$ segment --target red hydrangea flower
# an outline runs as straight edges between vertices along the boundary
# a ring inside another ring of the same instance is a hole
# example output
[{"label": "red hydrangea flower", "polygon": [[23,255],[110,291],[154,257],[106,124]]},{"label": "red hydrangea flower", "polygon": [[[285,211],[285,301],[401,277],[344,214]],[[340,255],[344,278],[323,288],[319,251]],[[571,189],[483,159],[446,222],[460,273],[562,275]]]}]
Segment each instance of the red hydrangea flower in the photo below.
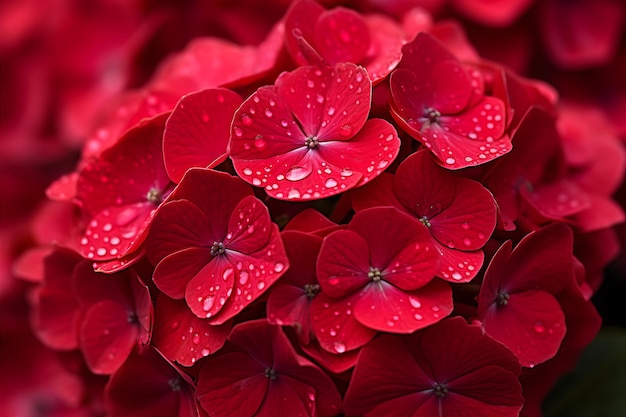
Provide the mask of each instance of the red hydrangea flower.
[{"label": "red hydrangea flower", "polygon": [[212,325],[205,320],[199,318],[190,311],[184,300],[174,300],[161,293],[156,300],[154,331],[152,339],[152,344],[167,358],[184,366],[192,366],[197,360],[217,351],[223,346],[232,328],[232,321],[219,325]]},{"label": "red hydrangea flower", "polygon": [[451,169],[458,169],[488,162],[510,151],[512,147],[510,139],[505,132],[506,124],[506,112],[505,103],[498,98],[485,95],[483,78],[478,70],[470,70],[461,63],[438,41],[429,34],[420,33],[414,40],[403,47],[403,57],[398,67],[390,76],[390,84],[393,100],[391,109],[394,118],[406,132],[422,143],[435,155],[442,166]]},{"label": "red hydrangea flower", "polygon": [[111,417],[125,417],[130,415],[138,417],[194,417],[198,415],[196,408],[193,386],[189,377],[163,358],[153,349],[147,348],[140,350],[135,350],[116,372],[110,378],[105,388],[105,403]]},{"label": "red hydrangea flower", "polygon": [[314,65],[322,63],[333,65],[342,62],[349,62],[364,65],[373,83],[381,82],[395,67],[401,59],[401,46],[404,40],[402,28],[394,21],[382,15],[363,16],[356,11],[342,7],[326,10],[316,2],[308,0],[299,0],[292,3],[285,17],[285,32],[286,46],[292,58],[300,65]]},{"label": "red hydrangea flower", "polygon": [[266,319],[244,322],[236,326],[229,337],[231,348],[229,352],[207,359],[198,376],[197,397],[201,405],[211,417],[225,416],[234,417],[273,417],[277,415],[293,416],[326,417],[335,416],[340,411],[341,398],[333,382],[328,375],[311,362],[297,354],[280,327],[269,325]]},{"label": "red hydrangea flower", "polygon": [[229,90],[214,88],[200,91],[183,96],[167,120],[163,137],[163,151],[166,170],[173,182],[179,183],[187,169],[194,167],[202,167],[213,168],[228,158],[227,147],[230,135],[230,127],[233,114],[243,100],[239,95]]},{"label": "red hydrangea flower", "polygon": [[553,357],[557,352],[566,331],[564,314],[555,296],[573,282],[573,235],[570,228],[562,224],[554,224],[532,232],[523,238],[513,251],[511,241],[506,241],[496,253],[487,269],[478,298],[478,314],[485,332],[512,350],[518,357],[523,366],[531,367]]},{"label": "red hydrangea flower", "polygon": [[540,108],[532,107],[523,118],[513,137],[515,145],[513,151],[496,162],[486,174],[482,181],[493,194],[498,204],[499,226],[506,230],[514,230],[516,226],[515,222],[525,215],[525,219],[535,224],[542,224],[548,221],[563,221],[566,217],[574,215],[589,207],[589,198],[587,193],[566,177],[567,172],[563,152],[554,118]]},{"label": "red hydrangea flower", "polygon": [[365,70],[351,63],[340,63],[333,67],[301,67],[292,72],[281,75],[273,86],[262,87],[244,101],[234,116],[230,145],[230,157],[239,176],[251,184],[264,187],[269,196],[279,199],[301,201],[325,198],[366,183],[380,174],[397,156],[400,143],[393,125],[381,119],[368,119],[371,99],[371,83]]},{"label": "red hydrangea flower", "polygon": [[402,338],[387,336],[380,337],[363,348],[353,374],[344,402],[346,416],[374,416],[455,417],[459,416],[510,417],[518,416],[523,404],[523,398],[518,378],[520,366],[515,356],[501,344],[483,334],[479,328],[467,325],[462,318],[457,317],[446,320],[413,335]]},{"label": "red hydrangea flower", "polygon": [[251,195],[253,191],[240,179],[220,172],[193,168],[187,171],[182,181],[155,217],[147,245],[148,257],[157,265],[152,278],[158,288],[171,298],[178,299],[184,298],[193,313],[200,318],[206,318],[212,324],[222,324],[235,315],[265,292],[287,269],[289,265],[277,225],[271,222],[267,208],[261,201]]},{"label": "red hydrangea flower", "polygon": [[89,259],[101,261],[120,259],[136,251],[146,237],[150,222],[159,205],[171,190],[171,184],[164,166],[162,154],[162,138],[165,115],[141,123],[127,132],[116,145],[103,152],[99,158],[87,164],[79,173],[77,187],[77,199],[82,208],[88,226],[80,242],[81,255]]},{"label": "red hydrangea flower", "polygon": [[365,187],[354,191],[352,195],[353,208],[357,211],[376,206],[390,205],[410,214],[420,220],[428,229],[434,238],[434,244],[440,255],[438,276],[452,282],[468,282],[476,276],[484,262],[484,255],[481,249],[490,238],[496,225],[497,213],[496,204],[491,193],[478,182],[457,176],[438,166],[426,150],[421,150],[407,158],[398,166],[395,176],[384,174]]},{"label": "red hydrangea flower", "polygon": [[80,304],[81,318],[79,330],[79,343],[87,364],[92,372],[99,374],[110,374],[116,371],[127,358],[137,344],[148,345],[151,336],[153,315],[153,307],[148,288],[143,284],[135,271],[130,268],[110,275],[94,272],[90,262],[84,261],[75,267],[73,275],[73,287],[76,297]]},{"label": "red hydrangea flower", "polygon": [[317,276],[322,291],[312,300],[311,311],[313,330],[322,347],[328,351],[340,353],[358,348],[373,338],[377,330],[395,333],[410,333],[440,320],[452,312],[451,290],[448,285],[434,278],[438,262],[438,256],[428,232],[417,220],[391,207],[369,208],[356,214],[350,222],[347,229],[333,232],[324,239],[317,262]]}]

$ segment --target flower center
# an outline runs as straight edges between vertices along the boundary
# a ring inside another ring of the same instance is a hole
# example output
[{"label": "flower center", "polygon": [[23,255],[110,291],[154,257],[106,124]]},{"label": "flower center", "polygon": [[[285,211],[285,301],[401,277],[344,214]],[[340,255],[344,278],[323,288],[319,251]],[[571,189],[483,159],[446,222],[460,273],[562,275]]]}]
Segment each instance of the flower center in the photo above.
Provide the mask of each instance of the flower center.
[{"label": "flower center", "polygon": [[266,368],[265,373],[265,377],[270,379],[272,380],[276,380],[278,375],[276,371],[274,369]]},{"label": "flower center", "polygon": [[438,123],[441,116],[441,113],[435,109],[431,108],[427,108],[424,113],[426,113],[424,115],[429,124]]},{"label": "flower center", "polygon": [[226,249],[224,243],[215,241],[211,247],[211,255],[214,256],[220,255],[224,254]]},{"label": "flower center", "polygon": [[313,298],[319,292],[320,288],[321,287],[317,284],[305,284],[304,289],[305,295],[310,298]]},{"label": "flower center", "polygon": [[314,137],[309,137],[305,140],[305,144],[309,149],[313,149],[317,147],[319,142],[317,138],[313,136]]},{"label": "flower center", "polygon": [[159,205],[162,201],[162,195],[160,191],[156,188],[152,188],[147,192],[146,197],[147,201],[148,201],[156,205]]},{"label": "flower center", "polygon": [[510,295],[504,292],[499,292],[496,298],[496,304],[499,306],[503,306],[508,304],[508,301],[510,297]]},{"label": "flower center", "polygon": [[377,282],[381,280],[382,278],[382,274],[380,270],[378,268],[370,267],[370,272],[368,273],[368,277],[373,280],[371,281]]},{"label": "flower center", "polygon": [[429,228],[431,227],[431,224],[429,220],[426,216],[422,216],[422,217],[418,219],[423,225]]},{"label": "flower center", "polygon": [[180,377],[175,377],[177,378],[170,379],[168,382],[169,386],[171,387],[172,391],[177,392],[181,390],[182,386],[182,381]]},{"label": "flower center", "polygon": [[448,391],[445,384],[438,384],[440,383],[436,384],[434,388],[436,396],[441,398],[445,397]]}]

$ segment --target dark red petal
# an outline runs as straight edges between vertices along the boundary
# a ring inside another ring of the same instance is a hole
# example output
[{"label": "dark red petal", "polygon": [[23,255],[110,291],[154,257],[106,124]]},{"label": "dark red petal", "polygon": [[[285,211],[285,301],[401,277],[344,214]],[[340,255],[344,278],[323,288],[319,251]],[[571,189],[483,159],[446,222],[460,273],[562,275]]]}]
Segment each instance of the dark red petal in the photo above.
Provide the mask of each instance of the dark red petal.
[{"label": "dark red petal", "polygon": [[408,68],[424,81],[428,80],[431,74],[433,63],[445,61],[457,61],[456,57],[439,41],[426,32],[419,32],[413,41],[404,45],[402,50],[403,56],[402,60],[399,66],[401,68]]},{"label": "dark red petal", "polygon": [[176,183],[180,182],[186,170],[192,167],[205,167],[212,168],[226,159],[232,116],[243,100],[239,95],[227,89],[210,89],[185,95],[179,102],[167,121],[163,137],[163,150],[165,165],[169,177]]},{"label": "dark red petal", "polygon": [[510,294],[507,305],[500,307],[494,303],[485,310],[479,312],[486,333],[506,346],[517,355],[523,366],[532,367],[553,357],[558,351],[566,331],[564,315],[558,302],[552,295],[542,291],[528,291]]},{"label": "dark red petal", "polygon": [[121,258],[133,251],[143,242],[146,237],[148,228],[156,210],[155,204],[146,201],[122,206],[112,206],[103,210],[92,217],[80,242],[81,253],[84,257],[98,261]]},{"label": "dark red petal", "polygon": [[573,248],[573,237],[572,230],[564,224],[554,224],[532,232],[523,238],[512,253],[506,268],[507,272],[498,278],[502,288],[511,293],[531,289],[541,289],[554,294],[558,293],[569,284],[573,276],[572,252]]},{"label": "dark red petal", "polygon": [[270,381],[264,374],[265,366],[245,353],[231,352],[208,361],[201,369],[198,378],[196,395],[199,402],[206,412],[211,416],[220,417],[249,417],[254,416],[263,403],[269,389]]},{"label": "dark red petal", "polygon": [[440,255],[439,264],[439,269],[436,275],[447,281],[461,283],[471,281],[479,272],[484,262],[484,254],[482,250],[467,252],[451,248],[436,241],[435,246]]},{"label": "dark red petal", "polygon": [[212,258],[209,248],[200,248],[190,247],[174,253],[162,259],[157,265],[154,271],[152,278],[157,288],[170,297],[176,299],[184,299],[186,286],[192,278],[210,262]]},{"label": "dark red petal", "polygon": [[214,241],[222,241],[224,232],[215,227],[200,208],[188,200],[174,200],[166,203],[160,207],[159,212],[152,223],[148,240],[146,244],[149,259],[155,264],[167,256],[181,250],[189,248],[203,248],[210,247]]},{"label": "dark red petal", "polygon": [[147,348],[132,354],[126,362],[111,377],[105,388],[105,401],[112,417],[122,417],[130,415],[138,417],[169,417],[173,416],[190,417],[194,415],[189,411],[194,409],[194,400],[189,378],[180,374],[174,366],[151,348]]},{"label": "dark red petal", "polygon": [[391,333],[411,333],[421,328],[427,327],[449,315],[453,308],[451,287],[440,281],[436,280],[417,290],[411,291],[403,291],[382,280],[377,283],[371,283],[361,291],[355,301],[354,308],[355,318],[366,327]]},{"label": "dark red petal", "polygon": [[419,218],[425,217],[429,219],[447,209],[454,201],[457,191],[457,178],[452,173],[437,166],[431,155],[427,150],[423,149],[409,156],[399,165],[394,179],[393,188],[398,199],[407,210],[413,213]]},{"label": "dark red petal", "polygon": [[129,321],[129,311],[117,302],[110,300],[104,300],[95,304],[88,309],[82,321],[79,334],[80,344],[87,363],[92,372],[99,374],[110,374],[114,372],[121,366],[137,343],[138,327]]},{"label": "dark red petal", "polygon": [[[411,213],[398,199],[394,190],[394,177],[392,174],[384,173],[365,186],[354,189],[350,193],[351,200],[353,209],[358,212],[367,208],[381,206],[392,206],[405,211]],[[409,189],[405,189],[400,195],[409,194]]]},{"label": "dark red petal", "polygon": [[622,207],[614,201],[605,197],[593,195],[589,195],[590,208],[582,211],[573,216],[576,225],[578,230],[583,233],[609,228],[625,221],[626,217]]},{"label": "dark red petal", "polygon": [[300,345],[301,349],[318,364],[325,369],[335,374],[340,374],[354,367],[360,350],[354,350],[345,352],[341,354],[334,351],[332,353],[322,348],[317,340],[313,339],[308,345]]},{"label": "dark red petal", "polygon": [[95,272],[99,272],[109,274],[119,272],[135,264],[144,259],[145,251],[145,246],[140,246],[137,250],[124,256],[120,258],[110,260],[100,261],[95,261],[92,265]]},{"label": "dark red petal", "polygon": [[155,318],[153,343],[167,358],[184,366],[192,366],[197,360],[217,352],[224,344],[230,332],[232,326],[230,322],[217,326],[211,325],[205,320],[200,319],[193,314],[184,301],[176,301],[162,295],[158,297],[155,308]]},{"label": "dark red petal", "polygon": [[316,337],[322,347],[329,352],[338,353],[342,353],[356,349],[364,345],[376,335],[376,332],[360,324],[355,318],[352,310],[357,298],[350,297],[339,300],[334,299],[327,296],[322,292],[317,295],[313,300],[311,306],[311,313],[312,327]]},{"label": "dark red petal", "polygon": [[478,182],[462,178],[456,178],[456,191],[453,203],[436,215],[429,218],[431,224],[430,231],[437,240],[446,246],[464,251],[473,251],[482,248],[490,238],[496,226],[497,214],[496,204],[491,193]]},{"label": "dark red petal", "polygon": [[[448,393],[444,402],[444,408],[450,416],[466,412],[478,416],[490,416],[494,417],[505,416],[517,417],[524,400],[521,394],[521,387],[517,375],[498,366],[492,365],[487,365],[474,370],[450,381],[446,385]],[[494,392],[498,392],[498,396],[494,396]]]},{"label": "dark red petal", "polygon": [[543,216],[550,219],[560,220],[565,217],[573,215],[582,211],[590,207],[590,198],[589,194],[580,188],[574,183],[566,179],[562,179],[551,183],[546,183],[538,185],[531,190],[527,187],[520,187],[520,195]]},{"label": "dark red petal", "polygon": [[383,415],[399,415],[412,416],[431,395],[425,394],[420,396],[419,391],[431,389],[434,381],[429,378],[415,362],[407,346],[395,337],[383,336],[372,342],[362,350],[345,396],[344,407],[347,416],[364,416],[378,406],[385,408],[378,410]]},{"label": "dark red petal", "polygon": [[318,17],[313,34],[313,44],[325,61],[332,65],[341,62],[345,62],[360,63],[365,56],[370,46],[370,30],[363,18],[360,14],[355,11],[341,7],[338,7],[324,12]]},{"label": "dark red petal", "polygon": [[[420,362],[422,357],[426,358],[433,373],[433,377],[440,381],[449,381],[473,371],[487,366],[494,365],[506,370],[517,376],[520,372],[521,367],[515,355],[503,345],[484,335],[483,331],[477,326],[470,326],[461,317],[453,317],[445,320],[435,326],[426,329],[419,343],[420,349],[415,351],[414,355]],[[442,346],[447,346],[443,350]]]},{"label": "dark red petal", "polygon": [[312,233],[320,232],[328,230],[332,231],[332,229],[337,228],[337,224],[332,221],[316,210],[312,208],[306,208],[291,219],[283,229],[283,231],[289,231],[291,230]]},{"label": "dark red petal", "polygon": [[35,293],[37,300],[34,309],[34,320],[35,334],[45,345],[54,349],[69,350],[78,347],[78,328],[80,316],[77,302],[74,295],[65,288],[52,288],[44,286]]},{"label": "dark red petal", "polygon": [[307,416],[316,414],[315,403],[315,389],[307,384],[287,376],[279,376],[276,380],[271,383],[262,405],[254,416],[263,417],[275,417],[278,410],[286,416]]},{"label": "dark red petal", "polygon": [[302,287],[297,287],[293,285],[279,284],[272,289],[267,302],[267,315],[269,323],[282,326],[293,326],[301,342],[307,345],[310,341],[311,332],[310,323],[310,314],[309,312],[311,299],[305,293]]},{"label": "dark red petal", "polygon": [[368,243],[358,234],[349,230],[338,230],[327,236],[323,242],[317,262],[317,278],[322,289],[329,297],[338,298],[348,296],[371,281],[367,276],[370,270],[369,249]]}]

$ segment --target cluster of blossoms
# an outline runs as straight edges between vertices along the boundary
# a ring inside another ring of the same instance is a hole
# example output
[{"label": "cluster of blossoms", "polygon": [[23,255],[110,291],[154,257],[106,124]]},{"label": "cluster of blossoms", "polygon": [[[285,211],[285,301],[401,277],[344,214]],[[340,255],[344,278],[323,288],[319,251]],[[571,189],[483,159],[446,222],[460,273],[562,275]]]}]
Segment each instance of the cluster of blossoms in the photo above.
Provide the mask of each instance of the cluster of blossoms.
[{"label": "cluster of blossoms", "polygon": [[317,416],[538,416],[541,401],[557,378],[569,369],[600,327],[600,318],[590,300],[602,280],[602,269],[612,256],[611,228],[624,220],[623,210],[610,198],[621,182],[626,158],[613,133],[599,134],[587,109],[560,103],[553,88],[479,56],[456,23],[435,21],[424,9],[410,9],[399,18],[295,0],[257,47],[244,47],[215,38],[198,38],[162,63],[150,81],[140,89],[120,94],[100,115],[85,144],[76,170],[55,181],[46,191],[58,209],[40,214],[40,235],[54,236],[54,244],[34,247],[21,257],[15,270],[38,285],[31,294],[33,331],[48,348],[65,353],[80,377],[65,386],[81,390],[83,415],[188,417]]}]

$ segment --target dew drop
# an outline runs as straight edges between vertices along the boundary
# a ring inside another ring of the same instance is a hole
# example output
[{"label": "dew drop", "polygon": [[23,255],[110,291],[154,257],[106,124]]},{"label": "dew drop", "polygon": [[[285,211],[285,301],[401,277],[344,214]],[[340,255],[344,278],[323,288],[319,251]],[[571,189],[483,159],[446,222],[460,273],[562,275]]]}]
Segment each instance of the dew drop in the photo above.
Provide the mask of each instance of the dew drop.
[{"label": "dew drop", "polygon": [[206,348],[202,350],[201,353],[204,357],[208,356],[210,353],[209,349],[206,349]]},{"label": "dew drop", "polygon": [[355,80],[358,82],[361,82],[363,78],[363,77],[362,73],[358,72],[357,72],[355,76]]},{"label": "dew drop", "polygon": [[329,332],[330,336],[335,337],[337,334],[337,332],[333,329],[332,328]]},{"label": "dew drop", "polygon": [[257,286],[258,290],[263,290],[265,287],[265,283],[262,281],[261,281],[257,283]]},{"label": "dew drop", "polygon": [[333,188],[337,186],[338,185],[337,181],[331,178],[330,178],[325,181],[325,187],[328,188]]},{"label": "dew drop", "polygon": [[282,272],[284,270],[285,266],[283,263],[277,262],[274,267],[274,271],[278,273]]},{"label": "dew drop", "polygon": [[447,158],[445,162],[450,165],[454,164],[456,162],[454,158],[448,157],[450,158]]},{"label": "dew drop", "polygon": [[340,342],[335,342],[334,344],[334,348],[337,353],[343,353],[346,351],[346,347],[344,343]]},{"label": "dew drop", "polygon": [[422,320],[423,318],[424,317],[420,314],[418,313],[414,315],[414,318],[417,320]]},{"label": "dew drop", "polygon": [[250,126],[253,122],[252,118],[247,114],[243,114],[241,117],[242,123],[247,126]]},{"label": "dew drop", "polygon": [[180,325],[180,322],[175,321],[171,323],[170,327],[172,330],[176,330]]},{"label": "dew drop", "polygon": [[257,135],[254,139],[253,143],[254,143],[255,148],[259,150],[264,149],[266,145],[266,142],[263,136],[261,135]]},{"label": "dew drop", "polygon": [[471,239],[466,237],[466,238],[463,239],[463,243],[467,246],[470,246],[472,242],[471,243]]},{"label": "dew drop", "polygon": [[214,304],[215,298],[214,296],[208,296],[204,301],[203,306],[203,310],[205,311],[210,311]]},{"label": "dew drop", "polygon": [[454,272],[452,275],[452,278],[456,280],[460,280],[462,279],[462,275],[458,272]]},{"label": "dew drop", "polygon": [[336,110],[335,107],[331,106],[330,106],[327,111],[327,112],[329,116],[333,116],[334,115]]},{"label": "dew drop", "polygon": [[249,277],[249,273],[246,271],[241,271],[239,277],[239,284],[242,285],[242,286],[247,284]]},{"label": "dew drop", "polygon": [[273,115],[272,111],[268,108],[266,110],[265,108],[265,113],[266,117],[271,118]]},{"label": "dew drop", "polygon": [[544,324],[540,322],[536,322],[533,327],[534,331],[537,333],[541,334],[545,332],[545,328]]},{"label": "dew drop", "polygon": [[195,344],[199,344],[200,342],[200,337],[198,333],[195,333],[192,337],[192,342]]},{"label": "dew drop", "polygon": [[229,267],[225,269],[222,276],[224,280],[225,281],[227,281],[232,275],[233,277],[234,272],[233,268]]},{"label": "dew drop", "polygon": [[417,299],[413,297],[409,296],[409,301],[412,307],[417,308],[421,308],[421,302]]},{"label": "dew drop", "polygon": [[243,171],[244,174],[250,176],[248,175],[252,175],[252,170],[249,168],[245,168]]},{"label": "dew drop", "polygon": [[353,129],[351,125],[347,124],[342,126],[339,133],[343,136],[346,137],[348,137],[352,135]]},{"label": "dew drop", "polygon": [[238,127],[234,127],[233,131],[234,131],[235,136],[240,137],[244,134],[243,133],[242,130]]},{"label": "dew drop", "polygon": [[353,175],[353,172],[351,170],[346,168],[340,171],[340,175],[344,177],[349,177]]},{"label": "dew drop", "polygon": [[307,177],[311,174],[312,170],[311,168],[307,168],[299,166],[293,166],[293,167],[289,169],[285,175],[285,178],[290,181],[299,181]]}]

